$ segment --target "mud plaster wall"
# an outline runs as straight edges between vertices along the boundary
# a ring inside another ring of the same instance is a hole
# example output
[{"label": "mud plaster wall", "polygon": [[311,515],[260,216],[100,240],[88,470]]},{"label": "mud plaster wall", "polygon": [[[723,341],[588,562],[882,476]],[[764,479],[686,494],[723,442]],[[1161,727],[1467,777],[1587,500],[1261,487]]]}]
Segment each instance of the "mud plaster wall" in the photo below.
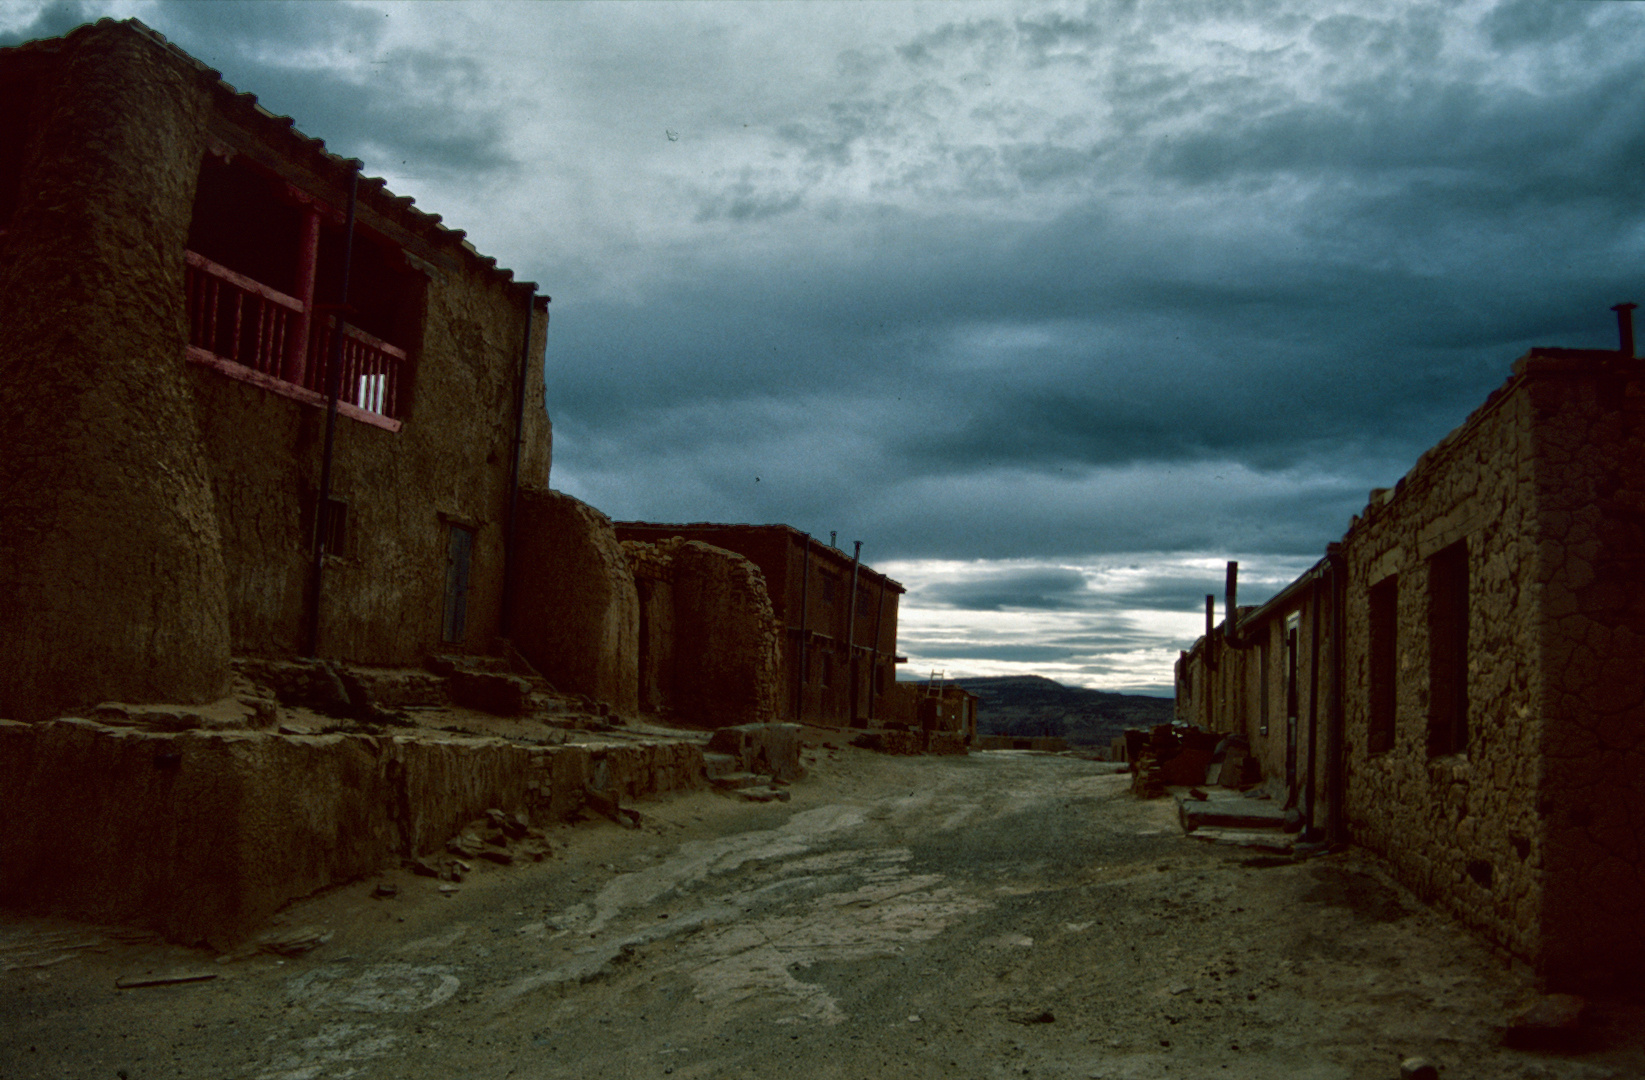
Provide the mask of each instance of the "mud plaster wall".
[{"label": "mud plaster wall", "polygon": [[1544,718],[1539,748],[1545,772],[1535,811],[1542,820],[1541,837],[1533,843],[1544,868],[1542,931],[1547,974],[1554,982],[1581,980],[1594,969],[1637,971],[1645,958],[1645,579],[1645,432],[1645,364],[1569,364],[1532,357],[1527,360],[1539,517],[1534,538],[1537,588],[1541,589],[1541,679],[1532,708]]},{"label": "mud plaster wall", "polygon": [[538,747],[485,739],[193,732],[159,735],[72,719],[38,724],[0,722],[0,853],[0,903],[94,920],[148,926],[177,941],[225,947],[248,935],[286,902],[378,870],[399,856],[429,853],[486,809],[527,812],[537,821],[568,818],[583,806],[584,784],[594,779],[628,799],[702,786],[705,768],[699,746],[679,743]]},{"label": "mud plaster wall", "polygon": [[651,544],[642,541],[622,540],[621,546],[634,574],[639,603],[638,658],[638,705],[643,712],[654,714],[673,709],[673,645],[675,638],[674,621],[673,554],[683,540],[673,539]]},{"label": "mud plaster wall", "polygon": [[[420,347],[414,351],[415,378],[401,431],[392,432],[339,415],[330,496],[348,503],[348,534],[342,553],[327,559],[319,654],[373,665],[414,664],[429,651],[487,647],[499,631],[511,460],[525,311],[520,299],[468,265],[432,272],[425,289]],[[285,655],[303,648],[313,509],[319,490],[326,416],[324,410],[287,399],[197,365],[188,365],[202,422],[224,546],[236,653]],[[448,541],[453,524],[474,530],[465,636],[457,644],[442,641]],[[533,353],[527,387],[528,435],[522,455],[522,481],[547,476],[549,458],[539,353]]]},{"label": "mud plaster wall", "polygon": [[555,490],[522,490],[520,496],[513,640],[520,652],[559,690],[585,694],[630,715],[638,710],[639,596],[631,568],[608,518],[588,505]]},{"label": "mud plaster wall", "polygon": [[[751,559],[764,575],[773,609],[783,630],[783,686],[779,701],[780,714],[814,723],[844,725],[852,718],[848,639],[853,639],[859,659],[858,709],[868,714],[874,669],[881,670],[887,687],[894,681],[900,587],[866,565],[859,567],[859,582],[867,591],[869,607],[855,618],[854,639],[849,620],[854,609],[849,599],[852,560],[848,554],[817,540],[811,540],[808,575],[805,535],[782,525],[667,524],[624,521],[616,526],[622,539],[656,543],[673,537],[700,540]],[[832,677],[828,686],[822,684],[823,654],[832,655]],[[825,579],[834,581],[834,600],[828,603]],[[884,618],[875,618],[884,582]],[[800,642],[802,620],[807,641],[802,666]],[[871,709],[882,716],[879,700],[874,700]]]},{"label": "mud plaster wall", "polygon": [[0,647],[0,716],[33,720],[100,699],[206,701],[228,688],[229,620],[219,533],[194,405],[184,371],[183,251],[203,144],[208,97],[179,62],[141,47],[119,27],[103,26],[76,38],[45,73],[20,184],[18,209],[0,246],[0,492]]},{"label": "mud plaster wall", "polygon": [[[1371,506],[1346,537],[1348,658],[1344,703],[1348,783],[1346,811],[1353,838],[1388,857],[1407,884],[1524,956],[1538,955],[1545,858],[1535,796],[1540,783],[1542,710],[1538,707],[1534,497],[1528,397],[1501,390],[1465,424],[1424,455],[1385,502]],[[1430,556],[1460,539],[1467,542],[1469,591],[1467,753],[1428,756]],[[1368,753],[1370,693],[1369,588],[1397,572],[1395,732],[1392,750]]]},{"label": "mud plaster wall", "polygon": [[[677,718],[690,723],[713,727],[774,722],[781,714],[782,658],[780,627],[773,612],[764,576],[750,559],[703,542],[673,539],[654,544],[624,541],[638,578],[650,580],[651,613],[647,620],[646,668],[653,668],[660,693]],[[664,597],[669,601],[668,610],[661,610]]]}]

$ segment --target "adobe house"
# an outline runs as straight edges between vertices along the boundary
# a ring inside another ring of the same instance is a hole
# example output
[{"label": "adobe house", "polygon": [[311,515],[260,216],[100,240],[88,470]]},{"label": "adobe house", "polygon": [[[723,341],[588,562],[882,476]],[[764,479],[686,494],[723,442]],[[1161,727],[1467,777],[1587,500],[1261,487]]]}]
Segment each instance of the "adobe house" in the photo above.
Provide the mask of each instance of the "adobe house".
[{"label": "adobe house", "polygon": [[[418,665],[429,652],[485,652],[512,629],[521,653],[548,669],[563,650],[566,628],[616,642],[636,603],[607,520],[566,510],[567,498],[547,491],[552,435],[542,396],[548,300],[442,224],[268,110],[140,23],[106,21],[0,52],[0,441],[0,593],[0,717],[35,721],[104,701],[200,703],[228,692],[231,656],[316,655],[366,665]],[[555,545],[590,548],[588,564],[609,577],[567,590],[553,583]],[[633,666],[632,648],[571,689],[617,697]],[[563,601],[554,628],[510,600],[558,589]],[[525,538],[547,551],[510,559],[531,529],[589,534]]]},{"label": "adobe house", "polygon": [[1261,608],[1240,608],[1230,586],[1226,619],[1184,654],[1177,667],[1179,717],[1216,731],[1244,732],[1268,774],[1285,778],[1314,829],[1379,851],[1413,889],[1529,961],[1552,984],[1579,984],[1636,976],[1645,955],[1645,855],[1637,820],[1645,790],[1645,409],[1645,364],[1635,358],[1630,305],[1619,305],[1619,350],[1534,349],[1515,363],[1511,377],[1391,489],[1379,489],[1320,563]]},{"label": "adobe house", "polygon": [[[902,585],[862,564],[859,559],[785,525],[669,524],[629,521],[616,523],[617,537],[625,543],[661,544],[678,539],[737,553],[751,563],[762,579],[778,633],[775,715],[824,726],[867,727],[871,719],[881,717],[895,682],[896,642],[899,597],[906,591]],[[693,635],[667,623],[674,598],[665,599],[664,581],[636,564],[642,611],[640,670],[652,672],[641,695],[662,702],[667,694],[658,688],[656,656],[668,654],[676,642],[691,642]]]}]

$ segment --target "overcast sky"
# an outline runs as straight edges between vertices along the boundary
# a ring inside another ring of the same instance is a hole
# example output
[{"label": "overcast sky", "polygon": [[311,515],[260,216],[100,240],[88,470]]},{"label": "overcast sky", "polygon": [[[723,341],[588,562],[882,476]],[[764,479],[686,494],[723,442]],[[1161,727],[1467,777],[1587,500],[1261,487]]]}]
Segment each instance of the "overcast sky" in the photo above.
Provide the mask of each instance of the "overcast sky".
[{"label": "overcast sky", "polygon": [[1168,693],[1175,651],[1193,641],[1227,558],[1241,559],[1249,601],[1261,600],[1314,561],[1376,487],[1389,485],[1503,379],[1530,344],[1616,347],[1611,303],[1645,297],[1645,3],[1210,2],[1079,4],[420,4],[0,3],[0,45],[63,32],[99,14],[135,15],[431,212],[553,296],[546,379],[555,433],[553,484],[618,518],[777,522],[863,544],[864,559],[908,583],[902,640],[913,674],[1038,672],[1089,686]]}]

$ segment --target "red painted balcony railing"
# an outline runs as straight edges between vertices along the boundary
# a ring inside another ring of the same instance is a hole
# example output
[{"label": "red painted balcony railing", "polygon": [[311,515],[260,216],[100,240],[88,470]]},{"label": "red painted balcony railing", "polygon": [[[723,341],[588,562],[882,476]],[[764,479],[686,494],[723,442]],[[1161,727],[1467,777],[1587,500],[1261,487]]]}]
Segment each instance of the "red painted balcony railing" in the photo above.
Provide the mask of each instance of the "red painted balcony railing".
[{"label": "red painted balcony railing", "polygon": [[[248,368],[263,378],[240,375],[272,389],[313,402],[295,388],[300,387],[323,400],[329,389],[327,377],[335,318],[313,319],[310,347],[296,357],[303,363],[292,364],[291,335],[301,332],[303,303],[188,250],[184,256],[190,355],[196,359],[232,373]],[[407,353],[352,326],[345,326],[339,399],[350,416],[353,408],[388,419],[399,419]],[[287,377],[301,371],[300,382],[291,382]]]},{"label": "red painted balcony railing", "polygon": [[[402,375],[407,357],[405,352],[352,326],[345,326],[342,353],[342,377],[339,394],[340,399],[367,411],[392,418],[398,418]],[[328,318],[315,324],[313,357],[305,376],[305,386],[323,395],[329,392],[326,373],[330,360],[335,320]]]},{"label": "red painted balcony railing", "polygon": [[279,379],[289,337],[304,307],[301,302],[213,262],[189,250],[185,254],[185,280],[190,347],[238,364]]}]

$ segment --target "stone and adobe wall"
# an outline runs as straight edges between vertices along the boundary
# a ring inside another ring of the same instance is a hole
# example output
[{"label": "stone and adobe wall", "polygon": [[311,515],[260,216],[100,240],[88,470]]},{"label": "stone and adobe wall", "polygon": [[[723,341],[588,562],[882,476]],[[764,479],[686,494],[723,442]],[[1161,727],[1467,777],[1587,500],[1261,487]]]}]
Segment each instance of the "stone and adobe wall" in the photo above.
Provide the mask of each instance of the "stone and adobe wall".
[{"label": "stone and adobe wall", "polygon": [[639,698],[650,710],[696,726],[713,727],[769,723],[782,716],[781,692],[783,668],[780,626],[772,610],[764,576],[753,562],[737,553],[699,541],[673,537],[653,543],[628,539],[621,543],[638,587],[641,614],[637,671]]},{"label": "stone and adobe wall", "polygon": [[[1348,657],[1343,698],[1347,767],[1346,814],[1355,840],[1389,857],[1402,879],[1426,899],[1449,909],[1522,955],[1538,956],[1544,865],[1536,797],[1541,781],[1540,732],[1544,717],[1537,705],[1539,600],[1535,579],[1535,520],[1529,399],[1511,382],[1441,443],[1428,451],[1395,489],[1376,492],[1343,541],[1347,565],[1346,616]],[[1447,574],[1466,588],[1465,730],[1441,730],[1456,719],[1445,666]]]},{"label": "stone and adobe wall", "polygon": [[[764,576],[772,607],[782,632],[783,686],[780,702],[781,715],[815,724],[846,726],[855,716],[862,722],[886,717],[882,700],[895,682],[898,608],[903,586],[862,563],[857,569],[859,595],[855,605],[850,599],[852,556],[785,525],[617,523],[620,539],[656,543],[676,537],[697,540],[734,552],[751,560]],[[851,678],[851,655],[857,658],[855,687]]]},{"label": "stone and adobe wall", "polygon": [[583,694],[613,706],[619,713],[632,714],[639,710],[640,598],[629,562],[607,516],[562,492],[526,489],[520,493],[513,643],[532,665],[560,691]]},{"label": "stone and adobe wall", "polygon": [[[247,261],[234,271],[279,294],[292,289],[297,203],[317,209],[318,303],[340,282],[341,214],[350,166],[139,24],[104,21],[59,38],[0,51],[7,100],[28,102],[21,155],[6,160],[0,241],[0,429],[9,451],[0,461],[0,591],[0,635],[14,659],[0,671],[0,715],[35,720],[103,700],[201,702],[227,692],[229,654],[286,655],[306,649],[307,589],[326,417],[318,394],[236,363],[203,361],[189,349],[200,327],[185,296],[186,254],[201,244],[225,244]],[[407,351],[393,419],[344,403],[337,422],[331,497],[347,507],[342,547],[326,559],[319,654],[367,664],[413,664],[429,651],[487,650],[500,630],[509,484],[520,393],[526,400],[520,483],[546,486],[551,442],[540,373],[547,314],[525,286],[374,178],[361,178],[353,291],[370,331]],[[456,530],[471,536],[464,630],[451,632],[447,560]]]},{"label": "stone and adobe wall", "polygon": [[[0,773],[7,795],[0,807],[0,904],[93,920],[147,926],[181,943],[228,948],[258,930],[267,918],[290,901],[382,869],[397,858],[429,855],[488,808],[528,815],[535,824],[569,819],[584,809],[589,783],[626,800],[703,787],[706,779],[702,747],[687,741],[535,746],[497,739],[455,736],[289,735],[249,731],[160,733],[63,718],[35,724],[0,720]],[[90,785],[104,797],[63,799],[63,794]]]},{"label": "stone and adobe wall", "polygon": [[[1324,829],[1331,788],[1329,711],[1333,692],[1333,625],[1330,588],[1324,580],[1316,592],[1310,572],[1262,607],[1241,606],[1236,619],[1242,648],[1232,648],[1225,639],[1225,622],[1216,625],[1209,643],[1204,637],[1179,659],[1176,670],[1176,719],[1209,731],[1244,736],[1264,779],[1273,780],[1303,812],[1305,823]],[[1313,803],[1307,802],[1310,761],[1313,765]]]},{"label": "stone and adobe wall", "polygon": [[[1581,984],[1636,971],[1645,956],[1645,845],[1636,810],[1645,796],[1645,665],[1640,664],[1645,633],[1645,364],[1611,351],[1537,349],[1516,363],[1514,376],[1391,489],[1377,490],[1340,545],[1344,637],[1341,691],[1322,670],[1321,694],[1340,693],[1344,812],[1350,837],[1387,857],[1407,885],[1534,964],[1553,984]],[[1236,652],[1202,640],[1178,663],[1179,717],[1216,730],[1245,730],[1271,776],[1276,754],[1256,736],[1262,680],[1252,651]],[[1242,635],[1279,643],[1288,609],[1301,612],[1301,639],[1308,640],[1311,603],[1294,585],[1295,603],[1272,602],[1240,623]],[[1284,700],[1269,671],[1269,701],[1283,724]],[[1299,710],[1307,711],[1305,666]]]},{"label": "stone and adobe wall", "polygon": [[202,702],[228,692],[231,629],[219,524],[184,353],[183,247],[212,103],[195,72],[119,27],[102,24],[59,53],[0,53],[8,103],[33,98],[29,128],[21,159],[15,213],[0,225],[0,499],[0,639],[7,657],[0,667],[0,716],[36,720],[100,698]]},{"label": "stone and adobe wall", "polygon": [[1616,354],[1537,350],[1518,364],[1533,421],[1530,436],[1538,516],[1533,537],[1535,578],[1532,588],[1540,594],[1539,678],[1531,684],[1531,710],[1543,717],[1537,754],[1543,779],[1535,807],[1543,880],[1541,946],[1551,980],[1582,982],[1594,971],[1638,971],[1645,962],[1645,664],[1645,438],[1645,362],[1617,360]]}]

